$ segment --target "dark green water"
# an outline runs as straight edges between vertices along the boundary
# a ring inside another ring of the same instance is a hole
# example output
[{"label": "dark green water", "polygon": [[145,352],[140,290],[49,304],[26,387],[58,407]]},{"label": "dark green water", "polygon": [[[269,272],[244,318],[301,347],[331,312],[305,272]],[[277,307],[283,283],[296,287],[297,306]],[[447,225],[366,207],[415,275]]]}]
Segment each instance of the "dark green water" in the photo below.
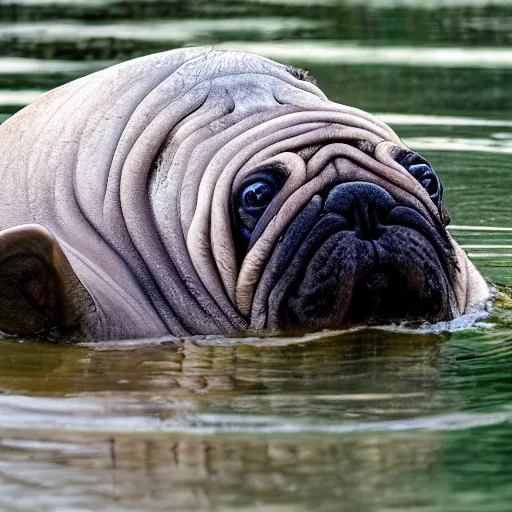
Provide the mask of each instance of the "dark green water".
[{"label": "dark green water", "polygon": [[369,330],[308,336],[304,339],[228,340],[189,341],[153,346],[130,346],[123,350],[64,347],[3,341],[0,346],[0,511],[171,511],[213,510],[262,511],[461,511],[512,511],[512,124],[512,5],[510,1],[452,0],[309,1],[305,0],[132,1],[100,0],[0,0],[0,121],[6,118],[44,91],[89,72],[128,58],[186,45],[214,43],[222,47],[246,49],[308,69],[331,99],[380,114],[412,147],[427,155],[443,181],[453,222],[452,232],[485,275],[499,285],[502,293],[492,316],[473,328],[446,334]]}]

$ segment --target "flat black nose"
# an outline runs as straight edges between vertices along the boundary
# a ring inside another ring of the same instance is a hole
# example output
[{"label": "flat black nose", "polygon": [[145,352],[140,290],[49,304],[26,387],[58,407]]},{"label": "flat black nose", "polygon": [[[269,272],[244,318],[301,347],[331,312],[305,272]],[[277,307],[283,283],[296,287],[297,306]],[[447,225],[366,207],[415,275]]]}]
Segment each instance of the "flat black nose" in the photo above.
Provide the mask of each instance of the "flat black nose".
[{"label": "flat black nose", "polygon": [[391,209],[396,206],[396,202],[388,192],[381,187],[372,183],[358,182],[351,182],[338,185],[330,191],[324,205],[324,213],[335,213],[344,216],[348,225],[348,229],[354,230],[359,237],[366,239],[372,239],[378,236],[384,230],[383,223]]}]

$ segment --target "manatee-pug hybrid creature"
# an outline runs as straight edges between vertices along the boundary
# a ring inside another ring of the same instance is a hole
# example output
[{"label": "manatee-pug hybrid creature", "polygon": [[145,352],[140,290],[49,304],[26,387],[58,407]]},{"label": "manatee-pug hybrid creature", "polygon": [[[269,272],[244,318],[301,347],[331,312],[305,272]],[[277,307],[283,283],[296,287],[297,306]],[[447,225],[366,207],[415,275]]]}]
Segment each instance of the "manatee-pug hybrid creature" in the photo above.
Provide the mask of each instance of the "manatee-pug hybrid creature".
[{"label": "manatee-pug hybrid creature", "polygon": [[74,339],[112,339],[172,335],[230,333],[258,330],[305,330],[408,320],[445,321],[480,308],[490,294],[487,284],[447,232],[448,215],[442,203],[442,186],[428,161],[406,147],[387,125],[365,112],[329,101],[306,72],[254,55],[206,48],[187,48],[140,58],[106,69],[52,90],[0,126],[0,330],[7,334]]}]

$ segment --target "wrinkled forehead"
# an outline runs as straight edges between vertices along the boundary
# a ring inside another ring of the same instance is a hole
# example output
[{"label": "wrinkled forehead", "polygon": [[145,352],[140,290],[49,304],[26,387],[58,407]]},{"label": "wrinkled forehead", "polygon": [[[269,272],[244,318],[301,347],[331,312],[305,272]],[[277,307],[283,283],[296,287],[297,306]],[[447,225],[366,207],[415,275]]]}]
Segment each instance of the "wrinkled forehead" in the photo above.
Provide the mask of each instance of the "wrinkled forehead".
[{"label": "wrinkled forehead", "polygon": [[[381,141],[392,141],[398,146],[404,146],[391,128],[375,117],[361,110],[329,101],[307,72],[294,67],[278,63],[257,55],[211,49],[191,49],[187,59],[179,65],[146,97],[143,103],[153,107],[172,105],[180,119],[171,129],[167,138],[168,143],[179,141],[178,132],[183,125],[203,127],[207,119],[216,118],[210,125],[214,130],[230,128],[234,124],[247,120],[246,125],[253,127],[260,126],[267,134],[284,124],[288,127],[303,125],[305,131],[318,127],[313,123],[323,123],[333,125],[331,139],[340,138],[339,125],[360,130],[354,136],[358,135],[362,143],[358,146],[369,153]],[[273,124],[268,121],[282,116],[282,121]],[[286,115],[300,112],[304,114],[292,117]],[[250,117],[259,113],[263,114],[256,117]]]},{"label": "wrinkled forehead", "polygon": [[[233,83],[263,83],[271,77],[275,78],[311,93],[323,99],[327,98],[316,85],[315,80],[305,71],[290,65],[279,63],[258,55],[239,52],[217,50],[212,48],[205,49],[197,56],[192,56],[183,67],[183,71],[191,76],[196,78],[198,82],[216,80],[225,77],[231,77]],[[252,76],[251,80],[247,80],[247,75]]]},{"label": "wrinkled forehead", "polygon": [[[237,103],[243,104],[251,101],[251,94],[262,97],[261,91],[273,92],[278,96],[277,101],[285,101],[285,97],[292,91],[307,93],[311,100],[326,100],[325,96],[306,72],[290,66],[275,62],[262,56],[238,52],[217,50],[213,48],[193,48],[185,50],[173,51],[138,59],[116,67],[118,74],[128,75],[133,72],[135,80],[147,82],[159,77],[164,73],[163,80],[155,80],[154,89],[150,95],[156,98],[163,93],[163,101],[176,101],[181,98],[191,103],[192,97],[206,93],[207,97],[217,97],[223,92],[234,98]],[[121,82],[127,82],[126,77],[122,77]]]}]

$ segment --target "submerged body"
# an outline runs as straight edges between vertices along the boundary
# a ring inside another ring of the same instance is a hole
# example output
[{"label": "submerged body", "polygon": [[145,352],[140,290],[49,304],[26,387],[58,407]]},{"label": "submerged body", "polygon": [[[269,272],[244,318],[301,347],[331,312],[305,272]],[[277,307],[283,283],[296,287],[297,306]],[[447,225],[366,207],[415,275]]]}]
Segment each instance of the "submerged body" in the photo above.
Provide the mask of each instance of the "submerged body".
[{"label": "submerged body", "polygon": [[102,339],[239,332],[248,330],[338,327],[350,323],[410,320],[446,320],[482,307],[489,294],[487,285],[445,229],[449,218],[442,203],[442,188],[432,168],[420,155],[408,149],[388,126],[367,113],[329,101],[305,73],[258,56],[203,48],[190,48],[139,58],[80,79],[50,92],[0,126],[0,328],[4,333]]}]

